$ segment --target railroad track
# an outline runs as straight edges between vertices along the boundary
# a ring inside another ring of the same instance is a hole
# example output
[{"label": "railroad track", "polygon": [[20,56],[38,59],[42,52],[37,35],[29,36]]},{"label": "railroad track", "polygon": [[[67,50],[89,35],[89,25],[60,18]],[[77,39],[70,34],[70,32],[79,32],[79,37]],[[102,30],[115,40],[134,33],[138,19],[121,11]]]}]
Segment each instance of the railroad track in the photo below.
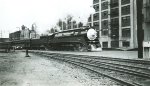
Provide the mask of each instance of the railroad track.
[{"label": "railroad track", "polygon": [[84,68],[96,73],[100,74],[113,80],[127,86],[149,86],[150,82],[150,71],[149,66],[150,68],[150,62],[146,61],[134,60],[126,59],[110,58],[90,56],[82,55],[78,55],[66,54],[50,53],[39,52],[35,53],[52,59],[56,59],[58,60],[67,62]]}]

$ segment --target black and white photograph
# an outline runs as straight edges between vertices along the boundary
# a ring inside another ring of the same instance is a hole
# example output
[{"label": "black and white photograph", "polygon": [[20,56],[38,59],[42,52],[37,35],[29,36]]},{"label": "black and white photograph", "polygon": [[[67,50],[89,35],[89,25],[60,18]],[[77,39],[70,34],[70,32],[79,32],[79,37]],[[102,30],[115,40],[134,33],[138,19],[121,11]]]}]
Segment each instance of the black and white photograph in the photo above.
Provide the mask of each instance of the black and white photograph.
[{"label": "black and white photograph", "polygon": [[150,0],[0,0],[0,86],[150,86]]}]

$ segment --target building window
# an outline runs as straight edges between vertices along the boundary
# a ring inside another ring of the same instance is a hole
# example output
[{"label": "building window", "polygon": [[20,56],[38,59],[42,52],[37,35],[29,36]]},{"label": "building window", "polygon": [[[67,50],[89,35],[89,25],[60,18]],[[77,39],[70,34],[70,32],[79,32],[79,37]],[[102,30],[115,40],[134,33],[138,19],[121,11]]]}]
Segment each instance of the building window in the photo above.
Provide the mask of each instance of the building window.
[{"label": "building window", "polygon": [[130,2],[130,0],[121,0],[121,4],[123,5],[131,3]]},{"label": "building window", "polygon": [[130,26],[130,16],[125,16],[127,17],[122,17],[122,27]]},{"label": "building window", "polygon": [[119,18],[114,18],[116,19],[111,19],[111,28],[113,28],[117,27],[118,29],[119,25]]},{"label": "building window", "polygon": [[118,48],[119,46],[119,41],[111,41],[111,47],[114,48]]},{"label": "building window", "polygon": [[111,38],[114,39],[118,39],[119,37],[119,27],[117,28],[111,28]]},{"label": "building window", "polygon": [[102,24],[102,29],[108,29],[108,20],[105,20],[100,23],[102,23],[101,26]]},{"label": "building window", "polygon": [[94,22],[94,28],[97,30],[99,30],[99,22]]},{"label": "building window", "polygon": [[111,9],[110,17],[111,15],[111,17],[115,17],[119,16],[119,9],[117,8],[115,9]]},{"label": "building window", "polygon": [[99,0],[93,0],[93,4],[95,4],[99,2]]},{"label": "building window", "polygon": [[125,6],[121,8],[121,12],[123,16],[124,15],[130,14],[130,5],[126,6]]},{"label": "building window", "polygon": [[108,42],[102,42],[103,49],[104,48],[108,48]]},{"label": "building window", "polygon": [[94,7],[93,7],[97,13],[98,10],[99,12],[99,3],[98,5],[94,5]]},{"label": "building window", "polygon": [[102,14],[102,19],[104,19],[108,18],[108,11],[106,11],[102,12],[101,16]]},{"label": "building window", "polygon": [[122,29],[122,37],[130,37],[131,35],[130,28],[126,28]]},{"label": "building window", "polygon": [[124,41],[126,42],[121,43],[123,44],[123,47],[129,47],[130,46],[130,42]]},{"label": "building window", "polygon": [[104,29],[103,31],[102,29],[101,35],[104,36],[108,36],[108,29]]},{"label": "building window", "polygon": [[99,13],[95,13],[97,14],[94,14],[93,19],[94,21],[99,20]]},{"label": "building window", "polygon": [[142,11],[144,11],[143,18],[144,16],[144,22],[146,23],[150,23],[150,0],[146,0],[144,5],[144,9],[146,9]]},{"label": "building window", "polygon": [[119,1],[117,0],[112,0],[110,1],[111,5],[110,3],[111,8],[116,7],[119,5]]},{"label": "building window", "polygon": [[103,2],[101,5],[101,10],[105,10],[108,9],[108,2]]}]

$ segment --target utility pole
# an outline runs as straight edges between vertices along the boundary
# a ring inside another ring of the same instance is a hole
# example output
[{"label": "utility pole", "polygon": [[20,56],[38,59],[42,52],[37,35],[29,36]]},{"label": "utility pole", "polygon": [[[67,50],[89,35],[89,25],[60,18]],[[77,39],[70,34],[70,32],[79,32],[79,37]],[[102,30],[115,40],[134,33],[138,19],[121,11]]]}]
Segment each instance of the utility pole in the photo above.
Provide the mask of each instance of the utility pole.
[{"label": "utility pole", "polygon": [[1,29],[0,38],[2,38],[2,31]]},{"label": "utility pole", "polygon": [[138,58],[142,59],[143,57],[143,46],[144,34],[143,25],[142,27],[143,21],[142,9],[143,7],[143,0],[136,0],[137,12],[137,34],[138,48]]}]

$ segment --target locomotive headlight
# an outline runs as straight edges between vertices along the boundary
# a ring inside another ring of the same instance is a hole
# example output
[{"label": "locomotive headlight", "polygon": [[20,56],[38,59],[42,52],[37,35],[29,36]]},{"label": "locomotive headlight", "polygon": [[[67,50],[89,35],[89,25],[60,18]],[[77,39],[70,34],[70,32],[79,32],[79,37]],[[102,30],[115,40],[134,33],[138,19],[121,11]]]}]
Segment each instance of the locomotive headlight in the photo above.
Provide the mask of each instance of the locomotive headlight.
[{"label": "locomotive headlight", "polygon": [[97,32],[93,29],[92,28],[87,31],[87,36],[89,40],[93,40],[96,39],[97,35]]}]

